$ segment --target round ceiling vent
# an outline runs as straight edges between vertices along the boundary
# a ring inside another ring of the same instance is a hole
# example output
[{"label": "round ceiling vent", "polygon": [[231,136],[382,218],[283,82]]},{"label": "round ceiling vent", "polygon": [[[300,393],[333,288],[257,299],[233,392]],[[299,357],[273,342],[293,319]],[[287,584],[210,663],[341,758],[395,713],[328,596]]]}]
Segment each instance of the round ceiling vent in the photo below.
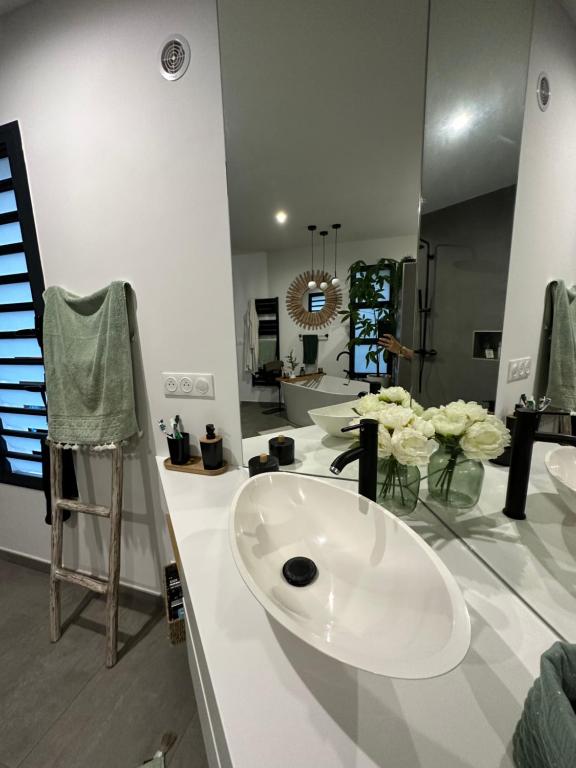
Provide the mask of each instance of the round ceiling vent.
[{"label": "round ceiling vent", "polygon": [[168,80],[173,81],[182,77],[185,73],[188,67],[190,60],[190,47],[186,39],[179,35],[172,35],[162,45],[160,56],[160,70],[162,75]]},{"label": "round ceiling vent", "polygon": [[549,78],[545,72],[541,72],[538,77],[537,96],[539,108],[544,111],[548,108],[551,96],[551,91]]}]

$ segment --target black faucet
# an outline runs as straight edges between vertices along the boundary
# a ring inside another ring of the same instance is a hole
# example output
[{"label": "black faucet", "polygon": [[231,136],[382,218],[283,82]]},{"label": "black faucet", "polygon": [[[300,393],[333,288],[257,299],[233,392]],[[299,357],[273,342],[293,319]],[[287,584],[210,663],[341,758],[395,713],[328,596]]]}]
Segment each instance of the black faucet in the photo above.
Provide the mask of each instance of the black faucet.
[{"label": "black faucet", "polygon": [[342,428],[341,432],[347,432],[352,430],[359,429],[360,444],[339,455],[331,464],[330,471],[337,476],[352,461],[359,460],[359,477],[358,490],[359,494],[371,500],[376,502],[378,454],[378,432],[379,422],[374,419],[361,419],[360,424]]},{"label": "black faucet", "polygon": [[349,359],[350,357],[350,352],[347,350],[343,350],[337,355],[336,360],[337,361],[338,361],[342,355],[348,355]]},{"label": "black faucet", "polygon": [[511,451],[506,500],[503,512],[507,517],[518,520],[526,519],[525,510],[533,447],[534,442],[545,442],[576,446],[576,437],[574,433],[576,425],[576,418],[572,416],[572,429],[573,435],[559,433],[537,432],[542,413],[549,415],[565,415],[565,412],[549,411],[540,411],[523,407],[517,407],[514,414],[515,418],[512,433]]}]

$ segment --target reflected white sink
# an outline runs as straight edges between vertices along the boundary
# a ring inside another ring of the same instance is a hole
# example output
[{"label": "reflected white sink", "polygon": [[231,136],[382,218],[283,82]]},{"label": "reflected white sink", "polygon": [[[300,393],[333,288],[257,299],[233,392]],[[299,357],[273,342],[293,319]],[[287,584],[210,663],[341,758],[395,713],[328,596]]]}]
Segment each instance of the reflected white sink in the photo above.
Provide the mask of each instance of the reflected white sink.
[{"label": "reflected white sink", "polygon": [[[459,664],[466,654],[470,640],[470,622],[464,599],[452,575],[431,548],[404,523],[383,508],[346,489],[315,478],[282,472],[258,475],[244,483],[234,498],[230,522],[230,539],[236,565],[250,590],[271,616],[304,641],[324,653],[350,665],[382,675],[403,678],[425,678],[444,674]],[[311,558],[319,569],[316,579],[306,587],[290,586],[281,573],[285,562],[296,555]]]},{"label": "reflected white sink", "polygon": [[571,511],[576,512],[576,448],[569,446],[563,446],[554,449],[547,454],[545,458],[545,464],[550,475],[559,494]]},{"label": "reflected white sink", "polygon": [[359,415],[353,410],[358,401],[357,399],[349,402],[341,403],[311,410],[308,413],[314,423],[331,436],[350,440],[350,436],[345,433],[341,433],[341,428],[349,425],[350,421]]}]

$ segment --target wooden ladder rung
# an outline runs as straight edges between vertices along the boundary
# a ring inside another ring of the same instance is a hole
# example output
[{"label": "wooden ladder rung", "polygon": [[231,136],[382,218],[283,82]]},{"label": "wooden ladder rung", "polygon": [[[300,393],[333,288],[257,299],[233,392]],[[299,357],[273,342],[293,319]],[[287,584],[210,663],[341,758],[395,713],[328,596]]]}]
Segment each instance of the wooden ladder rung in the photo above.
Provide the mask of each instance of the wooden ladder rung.
[{"label": "wooden ladder rung", "polygon": [[108,591],[108,581],[87,575],[62,567],[60,568],[55,568],[53,572],[55,579],[81,586],[101,594],[106,594]]},{"label": "wooden ladder rung", "polygon": [[76,500],[64,499],[59,499],[56,503],[60,509],[72,512],[89,514],[97,516],[109,518],[110,516],[110,508],[105,506],[90,504],[86,504]]}]

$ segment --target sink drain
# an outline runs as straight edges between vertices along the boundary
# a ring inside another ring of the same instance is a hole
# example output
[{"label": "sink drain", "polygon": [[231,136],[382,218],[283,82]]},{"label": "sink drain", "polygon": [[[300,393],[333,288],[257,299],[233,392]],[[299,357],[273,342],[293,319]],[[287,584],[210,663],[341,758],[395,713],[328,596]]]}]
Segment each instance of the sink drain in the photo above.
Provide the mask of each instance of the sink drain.
[{"label": "sink drain", "polygon": [[293,586],[300,587],[307,586],[316,578],[318,571],[316,564],[309,558],[301,556],[290,558],[284,565],[282,571],[284,577],[289,584]]}]

